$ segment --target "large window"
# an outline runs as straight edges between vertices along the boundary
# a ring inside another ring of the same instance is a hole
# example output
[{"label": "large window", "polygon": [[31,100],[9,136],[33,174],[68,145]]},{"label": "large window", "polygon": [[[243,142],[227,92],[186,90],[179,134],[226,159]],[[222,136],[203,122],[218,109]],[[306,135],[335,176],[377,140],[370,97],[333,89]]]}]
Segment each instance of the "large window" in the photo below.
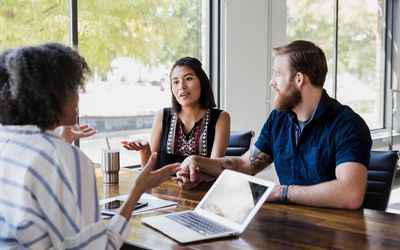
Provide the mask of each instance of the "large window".
[{"label": "large window", "polygon": [[[79,51],[86,59],[91,69],[91,74],[87,80],[85,89],[80,92],[79,123],[87,123],[95,128],[98,132],[95,136],[80,140],[80,148],[95,162],[100,162],[101,149],[106,147],[106,136],[112,147],[121,148],[121,165],[125,166],[139,163],[139,154],[122,148],[119,142],[124,139],[149,139],[154,113],[158,110],[171,105],[171,96],[169,84],[170,68],[179,57],[188,56],[199,58],[207,72],[209,58],[205,52],[209,46],[206,42],[208,31],[208,1],[204,0],[86,0],[82,1],[52,0],[2,0],[0,6],[0,49],[24,45],[32,45],[50,41],[54,41],[70,45],[71,23],[77,20],[78,26],[77,34]],[[71,8],[70,3],[77,3],[77,15],[70,15]]]},{"label": "large window", "polygon": [[384,118],[384,36],[385,0],[363,0],[355,1],[333,0],[326,1],[322,0],[305,0],[301,1],[287,0],[287,32],[288,40],[305,39],[312,41],[321,47],[326,52],[329,70],[325,86],[329,94],[337,99],[343,104],[349,105],[352,109],[361,115],[371,129],[380,129],[385,127]]},{"label": "large window", "polygon": [[121,148],[121,164],[126,166],[139,163],[139,152],[127,151],[121,147],[120,141],[124,139],[140,139],[149,140],[154,113],[158,110],[171,105],[171,96],[169,78],[170,69],[174,62],[181,57],[186,56],[196,57],[206,63],[207,58],[202,58],[203,11],[203,0],[159,0],[155,1],[143,0],[119,0],[117,5],[115,1],[104,0],[88,1],[78,1],[78,32],[79,50],[87,60],[92,71],[92,76],[87,82],[86,89],[80,94],[80,123],[88,123],[97,129],[98,133],[91,138],[81,140],[80,147],[93,161],[100,162],[100,148],[106,147],[106,136],[112,147]]}]

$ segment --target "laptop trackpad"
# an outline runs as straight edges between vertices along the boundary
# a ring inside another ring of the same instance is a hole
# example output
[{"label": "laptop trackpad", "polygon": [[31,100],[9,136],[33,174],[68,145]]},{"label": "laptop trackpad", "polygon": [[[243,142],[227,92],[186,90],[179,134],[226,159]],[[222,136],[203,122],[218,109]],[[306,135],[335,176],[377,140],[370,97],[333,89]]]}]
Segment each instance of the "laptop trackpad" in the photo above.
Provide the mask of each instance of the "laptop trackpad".
[{"label": "laptop trackpad", "polygon": [[150,217],[142,218],[142,221],[154,228],[160,231],[179,242],[184,243],[203,239],[205,237],[193,230],[188,230],[188,228],[178,223],[171,220],[164,216],[152,216],[154,217]]}]

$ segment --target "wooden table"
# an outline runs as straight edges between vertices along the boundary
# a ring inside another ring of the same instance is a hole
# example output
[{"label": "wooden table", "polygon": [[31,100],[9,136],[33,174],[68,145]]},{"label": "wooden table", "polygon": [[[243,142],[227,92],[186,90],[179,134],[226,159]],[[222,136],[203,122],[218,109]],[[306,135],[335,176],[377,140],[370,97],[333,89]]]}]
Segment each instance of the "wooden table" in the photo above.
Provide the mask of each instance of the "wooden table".
[{"label": "wooden table", "polygon": [[[133,228],[127,239],[127,243],[147,249],[353,249],[400,249],[400,215],[381,212],[367,209],[354,211],[349,210],[318,208],[298,205],[264,204],[243,234],[239,237],[233,237],[187,244],[180,244],[155,230],[141,223],[140,219],[143,217],[189,209],[193,209],[207,191],[211,184],[205,184],[193,190],[188,191],[182,190],[172,181],[168,181],[158,188],[153,189],[150,193],[160,198],[171,200],[178,202],[178,207],[132,216],[129,225]],[[100,198],[126,194],[138,172],[133,170],[121,172],[119,185],[106,185],[101,182],[101,178],[97,178]]]}]

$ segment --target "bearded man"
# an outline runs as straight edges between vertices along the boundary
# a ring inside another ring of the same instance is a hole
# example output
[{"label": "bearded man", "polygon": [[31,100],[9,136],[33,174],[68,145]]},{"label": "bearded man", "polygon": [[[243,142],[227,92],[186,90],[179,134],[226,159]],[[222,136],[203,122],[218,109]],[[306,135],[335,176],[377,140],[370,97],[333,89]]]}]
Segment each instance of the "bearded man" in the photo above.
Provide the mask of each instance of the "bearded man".
[{"label": "bearded man", "polygon": [[195,186],[199,172],[213,176],[217,176],[225,169],[230,169],[254,175],[267,167],[273,162],[280,182],[267,201],[288,203],[288,202],[314,206],[353,209],[357,209],[363,204],[367,180],[367,167],[369,163],[372,142],[369,129],[364,120],[349,107],[341,104],[329,96],[323,87],[328,69],[324,52],[312,42],[299,40],[273,50],[275,58],[272,78],[270,84],[277,93],[275,103],[275,108],[269,116],[260,133],[259,137],[248,153],[240,157],[227,157],[215,159],[209,159],[196,156],[188,157],[182,164],[176,178],[182,188],[187,188]]}]

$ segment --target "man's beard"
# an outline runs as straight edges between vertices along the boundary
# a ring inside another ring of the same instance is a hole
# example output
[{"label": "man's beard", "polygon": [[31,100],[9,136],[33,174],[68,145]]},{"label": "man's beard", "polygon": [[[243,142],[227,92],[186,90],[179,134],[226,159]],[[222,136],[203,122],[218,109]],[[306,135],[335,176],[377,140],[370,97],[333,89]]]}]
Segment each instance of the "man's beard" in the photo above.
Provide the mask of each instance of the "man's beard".
[{"label": "man's beard", "polygon": [[297,90],[293,83],[290,83],[288,88],[284,94],[278,92],[274,105],[276,110],[283,112],[288,112],[293,110],[302,100],[301,94],[299,90]]}]

